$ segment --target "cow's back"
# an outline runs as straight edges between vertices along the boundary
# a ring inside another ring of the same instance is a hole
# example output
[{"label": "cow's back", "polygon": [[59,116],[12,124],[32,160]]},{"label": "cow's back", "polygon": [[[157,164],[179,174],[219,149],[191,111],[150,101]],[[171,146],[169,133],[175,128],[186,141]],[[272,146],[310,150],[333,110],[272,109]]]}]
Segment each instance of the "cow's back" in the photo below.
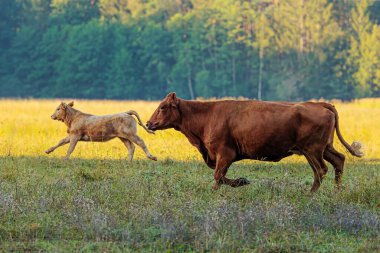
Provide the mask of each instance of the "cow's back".
[{"label": "cow's back", "polygon": [[308,102],[304,103],[273,102],[251,101],[221,101],[215,103],[210,111],[209,120],[206,122],[208,130],[205,135],[205,142],[216,145],[227,145],[235,149],[237,156],[237,160],[246,158],[275,161],[292,154],[291,150],[296,150],[299,142],[306,142],[308,138],[312,135],[318,134],[318,129],[323,128],[333,115],[326,109],[317,103]]}]

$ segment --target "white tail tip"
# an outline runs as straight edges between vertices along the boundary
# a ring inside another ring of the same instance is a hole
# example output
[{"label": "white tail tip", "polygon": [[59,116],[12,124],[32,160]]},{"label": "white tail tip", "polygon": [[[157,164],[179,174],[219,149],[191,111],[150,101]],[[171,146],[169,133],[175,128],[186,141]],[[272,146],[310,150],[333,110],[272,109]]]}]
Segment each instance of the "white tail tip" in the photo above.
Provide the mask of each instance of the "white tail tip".
[{"label": "white tail tip", "polygon": [[362,149],[362,145],[361,142],[355,141],[351,144],[351,147],[356,155],[359,157],[365,156],[364,155],[364,153],[360,150]]}]

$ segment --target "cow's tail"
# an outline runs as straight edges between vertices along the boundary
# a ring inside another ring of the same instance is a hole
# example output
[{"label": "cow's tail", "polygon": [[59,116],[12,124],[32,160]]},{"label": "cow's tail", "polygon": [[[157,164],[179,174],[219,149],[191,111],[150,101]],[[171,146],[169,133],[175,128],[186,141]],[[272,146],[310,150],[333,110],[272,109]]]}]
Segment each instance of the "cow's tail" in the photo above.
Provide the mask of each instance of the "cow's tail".
[{"label": "cow's tail", "polygon": [[360,157],[364,156],[364,154],[361,150],[362,146],[361,142],[355,141],[350,145],[345,141],[340,131],[339,126],[339,118],[338,113],[334,106],[328,103],[322,103],[323,106],[327,109],[333,112],[335,116],[335,127],[337,135],[340,141],[345,147],[353,156]]},{"label": "cow's tail", "polygon": [[138,120],[138,124],[145,129],[148,133],[153,134],[155,134],[155,132],[151,130],[148,129],[142,122],[137,112],[133,110],[130,110],[126,112],[127,114],[136,116],[137,120]]}]

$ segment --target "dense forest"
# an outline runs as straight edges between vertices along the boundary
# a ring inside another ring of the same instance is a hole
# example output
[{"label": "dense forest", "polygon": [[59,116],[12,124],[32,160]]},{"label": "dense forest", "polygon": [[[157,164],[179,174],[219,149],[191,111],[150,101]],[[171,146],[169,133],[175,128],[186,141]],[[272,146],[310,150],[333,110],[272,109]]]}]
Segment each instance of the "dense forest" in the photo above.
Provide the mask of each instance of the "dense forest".
[{"label": "dense forest", "polygon": [[186,98],[239,96],[269,100],[305,100],[313,98],[337,98],[347,100],[359,97],[374,97],[380,95],[380,1],[366,0],[359,1],[347,0],[204,0],[0,0],[0,97],[34,97],[38,98],[57,97],[123,99],[161,99],[168,91],[176,91],[179,96]]}]

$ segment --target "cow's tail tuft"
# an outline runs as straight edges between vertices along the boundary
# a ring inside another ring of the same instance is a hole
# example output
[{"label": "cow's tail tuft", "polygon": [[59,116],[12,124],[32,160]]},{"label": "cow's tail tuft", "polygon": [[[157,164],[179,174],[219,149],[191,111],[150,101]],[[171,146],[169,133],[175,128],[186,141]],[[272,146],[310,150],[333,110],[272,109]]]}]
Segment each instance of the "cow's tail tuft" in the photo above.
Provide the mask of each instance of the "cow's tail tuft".
[{"label": "cow's tail tuft", "polygon": [[127,114],[136,116],[137,120],[138,120],[138,124],[145,129],[148,133],[153,134],[155,134],[155,132],[151,130],[148,129],[142,122],[137,112],[133,110],[130,110],[126,112]]},{"label": "cow's tail tuft", "polygon": [[351,145],[351,148],[355,151],[353,152],[357,155],[356,156],[360,157],[364,156],[364,153],[361,151],[362,147],[362,143],[358,141],[354,141]]},{"label": "cow's tail tuft", "polygon": [[365,155],[364,154],[361,150],[362,146],[361,142],[355,141],[350,145],[345,141],[340,131],[339,126],[339,120],[338,113],[334,106],[328,103],[322,103],[323,106],[327,109],[333,112],[335,116],[335,127],[337,135],[340,141],[350,153],[354,156],[358,157],[362,157]]}]

